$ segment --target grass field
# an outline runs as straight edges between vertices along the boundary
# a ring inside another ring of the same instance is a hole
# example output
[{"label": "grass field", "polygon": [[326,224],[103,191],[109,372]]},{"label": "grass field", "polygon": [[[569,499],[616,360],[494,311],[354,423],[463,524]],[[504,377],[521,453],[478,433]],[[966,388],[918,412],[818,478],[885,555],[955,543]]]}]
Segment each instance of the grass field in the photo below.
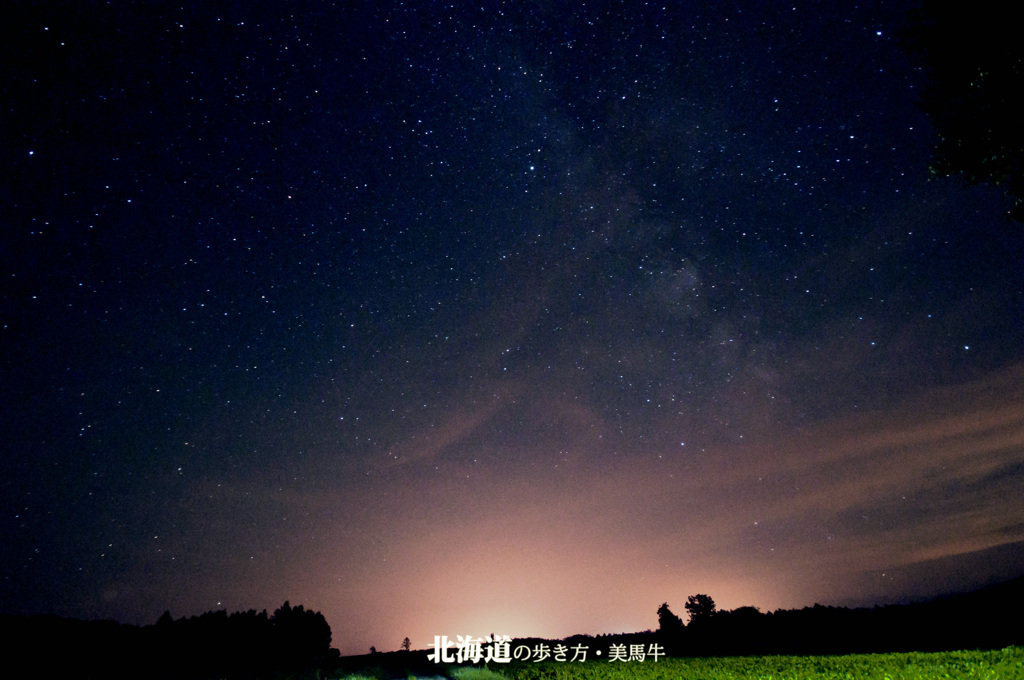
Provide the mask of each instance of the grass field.
[{"label": "grass field", "polygon": [[612,663],[606,661],[570,662],[515,663],[482,668],[438,666],[438,674],[461,680],[822,680],[828,679],[903,680],[959,679],[984,680],[1024,680],[1024,647],[1009,647],[1001,650],[928,653],[866,654],[835,656],[772,656],[750,657],[673,658],[642,662]]}]

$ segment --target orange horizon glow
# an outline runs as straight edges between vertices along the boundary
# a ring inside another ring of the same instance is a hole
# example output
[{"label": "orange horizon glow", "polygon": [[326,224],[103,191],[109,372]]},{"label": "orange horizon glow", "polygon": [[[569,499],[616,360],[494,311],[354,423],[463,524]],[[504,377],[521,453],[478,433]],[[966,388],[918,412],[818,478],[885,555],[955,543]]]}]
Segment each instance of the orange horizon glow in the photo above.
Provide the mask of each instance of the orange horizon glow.
[{"label": "orange horizon glow", "polygon": [[[786,441],[759,439],[710,447],[704,456],[642,464],[614,459],[590,466],[581,459],[570,472],[552,467],[504,484],[500,467],[477,466],[465,480],[441,473],[418,494],[402,492],[403,478],[429,477],[432,466],[448,466],[460,443],[481,436],[488,419],[474,418],[447,427],[450,450],[387,471],[357,502],[357,508],[383,508],[372,499],[386,497],[392,508],[364,533],[366,552],[331,555],[323,570],[337,577],[346,597],[320,605],[329,611],[375,611],[379,616],[363,625],[337,624],[338,643],[350,654],[374,646],[384,651],[406,636],[422,648],[437,635],[502,635],[552,638],[656,629],[656,610],[664,601],[685,619],[684,603],[690,594],[709,593],[722,610],[751,605],[766,611],[832,601],[853,582],[877,571],[875,589],[863,584],[865,599],[885,592],[885,571],[1012,543],[1001,527],[1020,519],[986,509],[923,515],[885,529],[880,540],[869,515],[941,484],[1020,462],[1024,445],[1024,400],[1018,367],[974,387],[990,397],[968,404],[934,395],[892,411],[837,419],[800,431]],[[843,525],[845,521],[874,530],[861,536]],[[866,457],[879,462],[850,468],[845,462]],[[329,514],[337,501],[325,496],[320,513]],[[309,602],[322,586],[310,587]]]}]

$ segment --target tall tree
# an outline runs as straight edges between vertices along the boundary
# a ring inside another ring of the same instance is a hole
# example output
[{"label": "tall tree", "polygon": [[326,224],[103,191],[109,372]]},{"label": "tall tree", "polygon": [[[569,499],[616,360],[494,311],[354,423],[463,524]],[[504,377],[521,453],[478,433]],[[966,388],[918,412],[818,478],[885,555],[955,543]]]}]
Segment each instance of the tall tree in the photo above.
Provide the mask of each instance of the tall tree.
[{"label": "tall tree", "polygon": [[670,609],[667,603],[663,603],[657,610],[659,625],[659,632],[672,634],[677,633],[683,629],[683,623],[680,617],[674,614]]},{"label": "tall tree", "polygon": [[962,4],[933,0],[925,0],[912,17],[912,22],[903,39],[904,46],[919,62],[928,78],[921,104],[939,135],[933,151],[932,172],[941,175],[960,174],[970,184],[986,183],[1001,187],[1014,202],[1009,215],[1018,221],[1024,221],[1024,129],[1021,123],[1020,93],[1024,90],[1024,49],[1010,3],[980,3],[965,9]]},{"label": "tall tree", "polygon": [[688,597],[685,607],[689,615],[690,619],[689,624],[701,626],[711,619],[716,613],[716,606],[712,598],[705,594],[696,594]]},{"label": "tall tree", "polygon": [[292,608],[287,601],[272,615],[271,622],[278,651],[278,661],[282,668],[305,668],[314,666],[330,654],[331,633],[330,628],[322,614],[306,609],[301,605]]}]

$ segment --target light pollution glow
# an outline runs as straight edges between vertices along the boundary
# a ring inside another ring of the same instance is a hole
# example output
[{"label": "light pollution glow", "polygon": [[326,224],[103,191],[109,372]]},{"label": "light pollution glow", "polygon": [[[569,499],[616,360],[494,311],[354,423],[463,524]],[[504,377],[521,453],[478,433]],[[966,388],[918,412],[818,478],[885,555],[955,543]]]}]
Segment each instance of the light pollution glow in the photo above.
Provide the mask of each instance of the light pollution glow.
[{"label": "light pollution glow", "polygon": [[[468,441],[480,452],[495,435],[486,430],[501,413],[491,405],[460,411],[433,434],[418,432],[408,437],[430,451],[371,475],[341,496],[331,491],[298,494],[290,501],[296,514],[311,513],[325,526],[333,516],[349,519],[312,559],[283,565],[282,581],[261,583],[260,590],[315,604],[328,618],[344,654],[394,647],[407,635],[421,649],[437,635],[498,635],[559,637],[657,628],[656,607],[667,601],[680,614],[688,594],[709,593],[722,609],[754,604],[764,611],[855,599],[867,601],[896,597],[884,573],[1020,541],[1024,515],[1013,471],[1024,462],[1024,375],[1020,366],[957,390],[933,390],[890,411],[852,415],[791,432],[774,432],[706,448],[704,453],[644,462],[624,457],[576,458],[512,477],[499,464],[471,466],[469,473],[454,474]],[[599,417],[574,408],[562,410],[580,430],[580,439],[594,439]],[[539,456],[507,449],[506,456],[537,461]],[[971,486],[984,478],[988,492],[979,496]],[[332,552],[331,540],[351,547]],[[363,612],[359,620],[349,619],[347,612]]]}]

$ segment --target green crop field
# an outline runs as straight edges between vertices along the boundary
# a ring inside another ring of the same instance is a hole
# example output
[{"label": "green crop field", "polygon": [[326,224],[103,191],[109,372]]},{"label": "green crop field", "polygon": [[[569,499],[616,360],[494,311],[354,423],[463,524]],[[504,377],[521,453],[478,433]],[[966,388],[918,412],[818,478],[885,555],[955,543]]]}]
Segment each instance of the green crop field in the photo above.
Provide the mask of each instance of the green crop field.
[{"label": "green crop field", "polygon": [[830,679],[903,680],[949,679],[1024,680],[1024,647],[1010,647],[1002,650],[931,653],[866,654],[835,656],[781,656],[690,658],[663,658],[658,661],[611,663],[607,661],[588,661],[584,663],[552,662],[495,665],[488,669],[458,668],[447,670],[457,680],[605,680],[820,680]]}]

